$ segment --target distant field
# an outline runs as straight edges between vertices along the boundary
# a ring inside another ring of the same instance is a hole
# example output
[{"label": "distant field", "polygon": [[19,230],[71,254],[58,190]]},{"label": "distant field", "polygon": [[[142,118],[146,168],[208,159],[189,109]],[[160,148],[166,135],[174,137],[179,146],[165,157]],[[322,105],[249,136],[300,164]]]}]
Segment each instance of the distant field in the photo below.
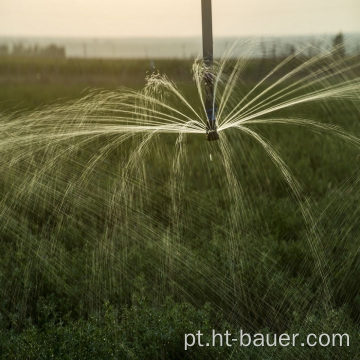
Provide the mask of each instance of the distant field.
[{"label": "distant field", "polygon": [[99,88],[113,90],[121,86],[139,89],[144,86],[146,76],[154,71],[160,71],[168,74],[176,80],[191,81],[191,62],[180,60],[160,60],[153,62],[146,60],[101,60],[79,59],[47,59],[3,57],[0,60],[0,110],[9,110],[32,109],[58,100],[63,101],[80,98],[90,88]]},{"label": "distant field", "polygon": [[[89,89],[96,88],[114,90],[122,86],[129,87],[135,89],[141,89],[145,84],[147,75],[158,71],[165,74],[174,81],[183,83],[184,88],[188,87],[190,91],[193,86],[191,70],[192,60],[157,60],[153,61],[141,59],[123,60],[103,59],[105,60],[76,58],[64,59],[57,59],[5,56],[0,58],[0,111],[6,111],[31,109],[57,101],[63,102],[68,100],[81,98]],[[278,59],[255,59],[250,61],[244,74],[243,81],[249,84],[255,84],[282,60]]]}]

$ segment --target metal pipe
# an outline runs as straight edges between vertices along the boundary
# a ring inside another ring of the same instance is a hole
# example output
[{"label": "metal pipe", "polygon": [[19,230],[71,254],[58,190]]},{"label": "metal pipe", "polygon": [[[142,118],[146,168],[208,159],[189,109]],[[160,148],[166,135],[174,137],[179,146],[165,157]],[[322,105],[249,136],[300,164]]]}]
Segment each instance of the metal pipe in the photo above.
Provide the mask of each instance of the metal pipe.
[{"label": "metal pipe", "polygon": [[216,106],[214,100],[214,91],[213,64],[213,44],[212,21],[212,11],[211,0],[202,0],[201,4],[202,6],[202,29],[203,51],[203,57],[206,68],[207,68],[204,74],[205,90],[205,106],[207,117],[207,131],[206,129],[207,139],[210,141],[219,139],[219,136],[217,132],[216,119]]}]

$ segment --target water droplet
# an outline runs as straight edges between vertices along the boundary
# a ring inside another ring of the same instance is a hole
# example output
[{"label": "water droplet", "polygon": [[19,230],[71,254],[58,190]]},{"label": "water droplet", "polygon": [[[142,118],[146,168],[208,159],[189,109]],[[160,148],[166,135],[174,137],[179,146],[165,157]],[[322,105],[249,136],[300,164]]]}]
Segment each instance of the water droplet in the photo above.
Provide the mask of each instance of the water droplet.
[{"label": "water droplet", "polygon": [[210,161],[212,161],[212,154],[210,154]]}]

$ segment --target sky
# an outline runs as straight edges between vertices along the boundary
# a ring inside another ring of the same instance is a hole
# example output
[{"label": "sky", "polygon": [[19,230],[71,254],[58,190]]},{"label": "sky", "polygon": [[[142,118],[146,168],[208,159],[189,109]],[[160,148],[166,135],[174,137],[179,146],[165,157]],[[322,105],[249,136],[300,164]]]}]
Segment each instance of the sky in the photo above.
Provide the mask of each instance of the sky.
[{"label": "sky", "polygon": [[[97,37],[184,37],[201,35],[201,0],[37,0],[0,0],[0,36],[26,36]],[[360,0],[212,0],[213,12],[213,28],[214,36],[280,35],[327,34],[354,32],[360,32]]]}]

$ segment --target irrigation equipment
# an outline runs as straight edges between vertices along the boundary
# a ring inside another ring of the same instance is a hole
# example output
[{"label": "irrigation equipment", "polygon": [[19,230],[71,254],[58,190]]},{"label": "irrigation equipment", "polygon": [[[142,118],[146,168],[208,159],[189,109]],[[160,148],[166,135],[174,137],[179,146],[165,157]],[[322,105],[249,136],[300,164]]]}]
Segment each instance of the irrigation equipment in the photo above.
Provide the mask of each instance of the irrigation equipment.
[{"label": "irrigation equipment", "polygon": [[219,136],[217,131],[216,120],[216,107],[214,93],[214,82],[212,69],[213,65],[213,45],[212,22],[212,15],[211,0],[202,0],[202,29],[203,51],[203,57],[206,68],[204,73],[205,93],[205,108],[207,116],[207,127],[206,132],[208,141],[218,140]]}]

